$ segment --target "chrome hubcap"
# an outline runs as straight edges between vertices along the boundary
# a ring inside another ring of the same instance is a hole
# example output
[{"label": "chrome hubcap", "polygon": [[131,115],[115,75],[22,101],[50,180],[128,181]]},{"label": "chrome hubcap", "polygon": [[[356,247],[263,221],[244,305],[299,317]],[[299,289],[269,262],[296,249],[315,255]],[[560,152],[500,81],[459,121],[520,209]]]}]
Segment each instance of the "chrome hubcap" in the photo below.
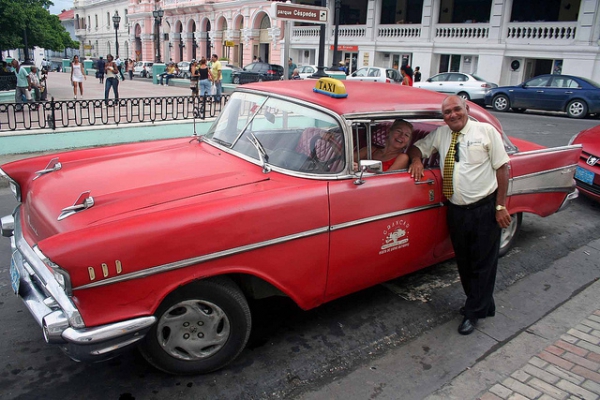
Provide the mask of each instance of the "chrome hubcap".
[{"label": "chrome hubcap", "polygon": [[200,300],[187,300],[174,305],[161,316],[157,326],[157,336],[160,345],[168,354],[177,359],[194,361],[210,357],[219,351],[226,343],[231,333],[230,321],[224,311],[219,307],[211,302]]}]

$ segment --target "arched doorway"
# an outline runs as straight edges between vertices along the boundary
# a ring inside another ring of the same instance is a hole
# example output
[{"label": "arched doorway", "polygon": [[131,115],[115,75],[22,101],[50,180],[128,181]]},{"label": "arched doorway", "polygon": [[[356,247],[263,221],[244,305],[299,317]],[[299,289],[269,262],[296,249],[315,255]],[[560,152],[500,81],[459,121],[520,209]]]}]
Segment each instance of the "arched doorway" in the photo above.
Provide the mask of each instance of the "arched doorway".
[{"label": "arched doorway", "polygon": [[257,16],[259,33],[259,44],[255,45],[254,54],[258,54],[259,59],[265,62],[270,62],[270,38],[268,33],[268,29],[271,28],[270,18],[266,13],[262,13],[262,16],[260,15]]},{"label": "arched doorway", "polygon": [[142,43],[141,38],[142,30],[140,25],[136,23],[135,30],[134,48],[135,50],[135,60],[138,61],[142,61]]}]

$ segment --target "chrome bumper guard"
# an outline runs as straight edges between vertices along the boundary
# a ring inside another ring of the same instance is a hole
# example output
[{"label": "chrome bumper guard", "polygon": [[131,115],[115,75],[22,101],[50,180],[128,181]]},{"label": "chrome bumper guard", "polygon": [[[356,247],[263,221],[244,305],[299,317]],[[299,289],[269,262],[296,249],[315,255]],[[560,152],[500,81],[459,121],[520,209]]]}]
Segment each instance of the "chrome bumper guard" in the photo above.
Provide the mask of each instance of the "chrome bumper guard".
[{"label": "chrome bumper guard", "polygon": [[579,190],[577,188],[573,188],[575,189],[567,195],[557,212],[565,209],[570,205],[572,201],[578,198],[579,194]]},{"label": "chrome bumper guard", "polygon": [[117,353],[142,339],[157,319],[153,316],[147,316],[91,328],[86,328],[78,310],[49,270],[38,257],[23,237],[20,218],[20,205],[14,212],[14,233],[10,238],[12,253],[11,267],[16,269],[19,276],[18,295],[42,329],[46,342],[53,344],[59,344],[61,348],[68,356],[77,361],[98,361],[114,357]]}]

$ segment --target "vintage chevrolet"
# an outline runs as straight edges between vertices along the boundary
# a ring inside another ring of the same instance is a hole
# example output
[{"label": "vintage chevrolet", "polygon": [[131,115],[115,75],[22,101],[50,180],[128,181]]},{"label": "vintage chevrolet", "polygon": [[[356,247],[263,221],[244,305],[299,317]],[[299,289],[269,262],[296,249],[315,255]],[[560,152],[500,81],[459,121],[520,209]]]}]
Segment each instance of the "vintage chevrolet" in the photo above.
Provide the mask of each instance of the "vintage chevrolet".
[{"label": "vintage chevrolet", "polygon": [[[382,172],[381,161],[357,160],[357,148],[382,145],[391,122],[400,117],[414,124],[413,141],[424,136],[443,123],[441,111],[442,94],[414,88],[373,83],[337,81],[325,78],[318,80],[255,83],[236,90],[205,136],[147,142],[46,155],[5,164],[1,169],[19,203],[13,214],[2,218],[2,234],[10,238],[13,251],[10,265],[11,285],[41,327],[46,342],[60,346],[73,360],[87,361],[107,359],[135,345],[153,366],[172,374],[206,373],[226,366],[244,350],[253,324],[248,299],[277,295],[289,296],[303,310],[454,257],[445,222],[446,207],[437,158],[426,159],[425,177],[417,182],[404,170]],[[496,126],[510,156],[509,210],[514,222],[503,232],[502,251],[506,252],[516,236],[525,212],[547,217],[565,207],[578,193],[573,179],[582,146],[548,148],[504,135],[498,120],[477,105],[470,104],[470,118]],[[478,162],[461,149],[460,162]]]}]

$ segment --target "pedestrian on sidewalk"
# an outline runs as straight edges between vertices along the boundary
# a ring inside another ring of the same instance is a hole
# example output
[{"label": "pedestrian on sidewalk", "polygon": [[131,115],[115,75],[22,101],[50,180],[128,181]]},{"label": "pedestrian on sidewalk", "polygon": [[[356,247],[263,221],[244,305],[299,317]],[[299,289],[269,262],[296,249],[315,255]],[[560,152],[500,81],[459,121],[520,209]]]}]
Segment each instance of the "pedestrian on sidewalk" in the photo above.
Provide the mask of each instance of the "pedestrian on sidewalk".
[{"label": "pedestrian on sidewalk", "polygon": [[79,56],[75,55],[71,63],[71,79],[73,86],[74,99],[77,100],[77,88],[79,87],[81,97],[83,97],[83,81],[87,79],[83,72],[83,66],[79,60]]},{"label": "pedestrian on sidewalk", "polygon": [[117,77],[119,70],[113,57],[111,54],[107,54],[107,60],[105,70],[106,74],[105,95],[105,101],[108,105],[108,99],[111,86],[114,92],[115,100],[119,100],[118,89],[119,81]]},{"label": "pedestrian on sidewalk", "polygon": [[[11,64],[13,68],[15,74],[17,78],[17,83],[15,91],[15,103],[24,103],[25,101],[30,102],[31,100],[30,89],[31,91],[31,84],[29,76],[26,69],[21,67],[17,59],[13,59]],[[21,110],[23,106],[18,106],[17,109]]]},{"label": "pedestrian on sidewalk", "polygon": [[117,55],[115,61],[117,67],[118,73],[120,76],[122,81],[126,80],[125,79],[122,69],[123,65],[122,65],[123,63],[119,55]]},{"label": "pedestrian on sidewalk", "polygon": [[196,98],[198,95],[199,73],[198,62],[194,59],[192,59],[189,67],[190,75],[190,88],[192,93],[192,97]]},{"label": "pedestrian on sidewalk", "polygon": [[99,80],[99,84],[104,84],[105,69],[106,63],[102,56],[100,56],[98,61],[97,62],[97,76],[96,76]]},{"label": "pedestrian on sidewalk", "polygon": [[32,66],[30,70],[29,78],[31,86],[31,91],[32,89],[35,95],[35,101],[41,101],[41,89],[43,88],[38,77],[38,71],[36,66]]},{"label": "pedestrian on sidewalk", "polygon": [[130,80],[133,80],[134,64],[133,60],[129,59],[126,62],[126,69],[129,75]]},{"label": "pedestrian on sidewalk", "polygon": [[501,229],[509,226],[511,218],[505,206],[508,184],[508,157],[500,134],[491,124],[471,121],[468,116],[469,108],[465,100],[455,95],[446,97],[442,104],[442,114],[446,125],[439,127],[427,136],[415,142],[407,152],[411,161],[409,168],[412,177],[418,181],[424,176],[423,171],[422,157],[428,157],[435,152],[440,153],[440,165],[443,181],[443,193],[447,200],[447,223],[456,258],[460,279],[467,298],[464,307],[459,311],[465,316],[458,329],[459,334],[467,335],[473,332],[479,319],[495,315],[495,305],[493,295],[499,252]]},{"label": "pedestrian on sidewalk", "polygon": [[208,67],[206,58],[202,57],[199,65],[196,70],[197,70],[199,77],[200,92],[200,96],[206,97],[210,95],[211,85],[211,79],[210,68]]},{"label": "pedestrian on sidewalk", "polygon": [[213,54],[211,58],[212,63],[211,68],[212,83],[215,88],[214,98],[215,102],[219,102],[220,104],[222,92],[222,67],[217,54]]}]

